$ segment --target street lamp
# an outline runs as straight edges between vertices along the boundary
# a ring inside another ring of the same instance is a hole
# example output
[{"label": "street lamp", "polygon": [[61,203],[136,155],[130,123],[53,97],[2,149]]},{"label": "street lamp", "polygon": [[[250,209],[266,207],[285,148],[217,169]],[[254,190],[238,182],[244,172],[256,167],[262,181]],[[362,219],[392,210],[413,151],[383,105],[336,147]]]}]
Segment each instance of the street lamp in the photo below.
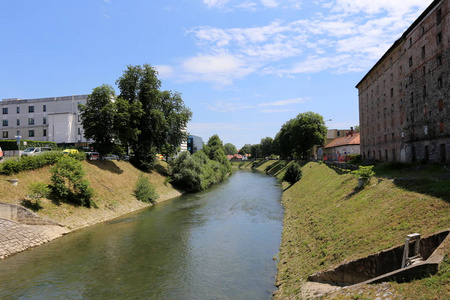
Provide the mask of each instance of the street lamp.
[{"label": "street lamp", "polygon": [[17,142],[18,150],[18,155],[20,159],[20,139],[23,137],[19,135],[16,135],[15,137]]}]

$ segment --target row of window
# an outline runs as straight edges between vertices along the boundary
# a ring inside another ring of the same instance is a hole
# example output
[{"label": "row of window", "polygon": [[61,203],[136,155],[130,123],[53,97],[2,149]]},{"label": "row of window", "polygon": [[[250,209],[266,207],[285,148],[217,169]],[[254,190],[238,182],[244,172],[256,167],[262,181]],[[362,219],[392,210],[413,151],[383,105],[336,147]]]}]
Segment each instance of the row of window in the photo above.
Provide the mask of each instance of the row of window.
[{"label": "row of window", "polygon": [[[28,113],[34,113],[35,111],[35,107],[33,106],[28,106]],[[4,115],[9,113],[9,108],[7,107],[3,107],[2,110],[2,112]],[[18,105],[16,108],[16,113],[19,114],[20,112],[20,108]],[[43,108],[43,112],[44,112],[48,111],[46,110],[46,106],[44,103]]]},{"label": "row of window", "polygon": [[[35,135],[35,130],[28,130],[28,137],[34,137]],[[2,137],[5,138],[9,138],[9,132],[7,131],[3,131]],[[46,137],[47,135],[47,129],[43,129],[43,137]],[[18,130],[16,134],[18,136],[20,136],[20,130]]]},{"label": "row of window", "polygon": [[[33,118],[28,118],[28,125],[35,125],[35,119]],[[9,121],[6,119],[2,121],[2,125],[5,126],[9,126]],[[45,125],[47,124],[47,117],[43,117],[43,121],[42,124]],[[20,126],[20,119],[17,119],[16,124],[18,126]]]}]

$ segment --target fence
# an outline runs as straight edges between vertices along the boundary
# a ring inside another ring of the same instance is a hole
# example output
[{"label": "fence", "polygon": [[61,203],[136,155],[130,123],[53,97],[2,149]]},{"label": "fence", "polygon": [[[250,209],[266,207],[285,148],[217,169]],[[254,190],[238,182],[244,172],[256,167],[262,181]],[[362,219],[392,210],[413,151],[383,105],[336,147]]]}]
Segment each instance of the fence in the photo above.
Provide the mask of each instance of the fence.
[{"label": "fence", "polygon": [[324,163],[328,165],[330,167],[335,169],[344,170],[350,170],[352,171],[360,169],[358,165],[353,165],[345,163],[340,162],[324,161]]}]

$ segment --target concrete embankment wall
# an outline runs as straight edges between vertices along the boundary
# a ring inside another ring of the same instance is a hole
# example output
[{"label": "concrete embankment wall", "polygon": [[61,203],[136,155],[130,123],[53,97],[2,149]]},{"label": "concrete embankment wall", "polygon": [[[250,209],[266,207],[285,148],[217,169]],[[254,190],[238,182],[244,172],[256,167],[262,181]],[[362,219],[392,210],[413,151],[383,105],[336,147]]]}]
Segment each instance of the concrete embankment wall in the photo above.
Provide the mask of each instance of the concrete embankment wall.
[{"label": "concrete embankment wall", "polygon": [[18,222],[18,223],[30,225],[57,225],[61,226],[62,225],[53,220],[49,219],[45,219],[40,217],[28,209],[24,207],[17,205],[4,203],[0,202],[0,219],[4,219]]}]

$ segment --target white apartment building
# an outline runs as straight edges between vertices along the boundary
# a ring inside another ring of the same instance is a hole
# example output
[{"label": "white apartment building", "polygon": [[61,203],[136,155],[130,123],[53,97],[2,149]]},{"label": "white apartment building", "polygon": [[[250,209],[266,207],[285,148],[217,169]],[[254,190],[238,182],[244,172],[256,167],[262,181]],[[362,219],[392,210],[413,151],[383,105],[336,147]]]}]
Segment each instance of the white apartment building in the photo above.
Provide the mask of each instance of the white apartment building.
[{"label": "white apartment building", "polygon": [[59,143],[84,143],[86,140],[83,135],[79,106],[81,104],[85,105],[88,95],[74,95],[72,96],[55,97],[31,99],[21,99],[17,98],[9,99],[4,99],[0,102],[1,122],[1,134],[0,139],[15,139],[16,136],[21,136],[22,139],[41,141],[49,141]]}]

